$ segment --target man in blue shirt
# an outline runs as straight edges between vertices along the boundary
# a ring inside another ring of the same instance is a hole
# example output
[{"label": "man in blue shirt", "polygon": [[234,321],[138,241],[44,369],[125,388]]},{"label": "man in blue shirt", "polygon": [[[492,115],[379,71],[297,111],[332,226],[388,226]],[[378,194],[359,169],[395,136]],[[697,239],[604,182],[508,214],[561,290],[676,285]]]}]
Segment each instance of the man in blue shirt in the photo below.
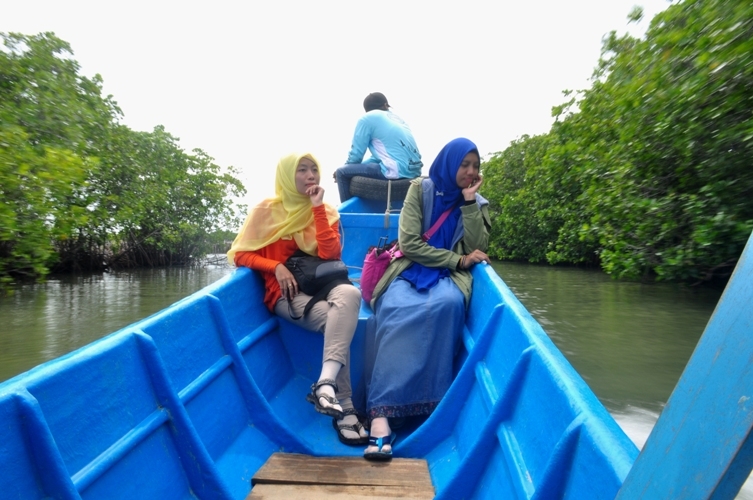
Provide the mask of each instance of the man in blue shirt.
[{"label": "man in blue shirt", "polygon": [[[399,117],[389,110],[390,106],[384,94],[377,92],[368,95],[363,102],[366,113],[358,121],[346,164],[335,171],[341,203],[350,198],[350,182],[352,177],[359,176],[382,179],[414,178],[420,176],[423,164],[413,136],[407,124]],[[362,164],[363,158],[368,148],[372,156]]]}]

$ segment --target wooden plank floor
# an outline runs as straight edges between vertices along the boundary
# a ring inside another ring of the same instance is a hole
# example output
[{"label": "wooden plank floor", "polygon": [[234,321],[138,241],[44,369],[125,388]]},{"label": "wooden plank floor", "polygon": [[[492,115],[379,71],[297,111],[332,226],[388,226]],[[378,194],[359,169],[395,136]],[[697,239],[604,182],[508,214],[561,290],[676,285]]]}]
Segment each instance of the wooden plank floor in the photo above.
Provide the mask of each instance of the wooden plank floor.
[{"label": "wooden plank floor", "polygon": [[371,462],[359,457],[315,457],[297,454],[275,453],[268,460],[257,472],[252,479],[253,488],[246,500],[275,499],[279,498],[292,499],[296,498],[317,499],[364,499],[373,500],[384,498],[430,499],[434,497],[434,490],[429,473],[427,462],[421,459],[404,459],[396,458],[389,462]]}]

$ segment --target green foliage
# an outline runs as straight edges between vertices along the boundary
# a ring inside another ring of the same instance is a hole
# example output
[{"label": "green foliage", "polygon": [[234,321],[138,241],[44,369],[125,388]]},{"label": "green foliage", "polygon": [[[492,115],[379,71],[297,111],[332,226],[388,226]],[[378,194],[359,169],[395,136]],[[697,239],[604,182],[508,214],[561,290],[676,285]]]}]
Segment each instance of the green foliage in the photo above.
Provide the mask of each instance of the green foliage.
[{"label": "green foliage", "polygon": [[706,1],[675,4],[654,19],[644,41],[628,41],[611,36],[606,42],[599,78],[608,75],[603,84],[587,92],[584,102],[593,101],[619,120],[619,137],[599,153],[609,161],[603,164],[588,187],[589,203],[597,208],[591,224],[603,248],[601,258],[605,270],[618,276],[634,277],[653,272],[661,279],[700,279],[735,262],[753,226],[753,170],[750,166],[753,141],[753,3]]},{"label": "green foliage", "polygon": [[116,266],[181,264],[189,262],[207,253],[213,242],[209,235],[218,229],[238,226],[237,211],[225,200],[229,196],[239,197],[246,193],[242,185],[232,174],[236,172],[231,168],[225,174],[204,151],[196,149],[191,155],[180,149],[176,139],[159,126],[151,133],[137,133],[120,126],[110,143],[111,149],[101,162],[99,178],[91,183],[90,198],[88,205],[97,216],[93,219],[100,225],[91,229],[94,234],[108,234],[117,230],[120,237],[113,249],[110,264]]},{"label": "green foliage", "polygon": [[0,280],[7,282],[12,274],[44,275],[54,258],[53,241],[68,232],[73,219],[66,203],[74,190],[84,183],[86,168],[94,162],[86,153],[85,129],[94,121],[90,94],[84,99],[74,99],[78,93],[97,92],[96,83],[77,76],[78,66],[70,58],[70,48],[63,42],[50,36],[25,37],[15,34],[1,35],[6,49],[0,51]]},{"label": "green foliage", "polygon": [[[548,135],[546,151],[522,169],[511,158],[522,149],[535,148],[528,137],[516,142],[484,166],[489,180],[517,175],[525,187],[510,190],[508,184],[490,183],[500,196],[501,210],[510,210],[492,236],[498,256],[540,260],[543,250],[549,262],[584,262],[596,251],[604,270],[617,277],[703,280],[728,273],[739,255],[753,227],[753,168],[749,165],[753,149],[753,6],[750,2],[705,0],[675,4],[656,17],[643,40],[612,34],[606,37],[592,87],[554,110],[557,121]],[[532,209],[520,213],[520,200]],[[634,9],[630,19],[637,20],[642,13]],[[503,247],[500,238],[514,248]],[[551,225],[541,237],[547,222]]]},{"label": "green foliage", "polygon": [[53,237],[70,219],[64,208],[66,198],[72,191],[72,186],[83,181],[84,175],[83,161],[69,151],[50,147],[37,152],[29,145],[28,137],[20,127],[5,123],[0,128],[0,280],[7,281],[10,274],[44,275],[47,271],[46,263],[53,259]]},{"label": "green foliage", "polygon": [[68,44],[49,33],[32,36],[0,33],[5,46],[0,51],[0,283],[11,281],[16,276],[44,277],[50,270],[99,269],[110,266],[156,265],[191,262],[212,248],[217,230],[238,226],[242,209],[227,200],[246,193],[232,168],[222,169],[201,149],[189,154],[180,148],[177,140],[159,126],[150,133],[132,131],[117,122],[121,114],[113,98],[101,96],[102,80],[98,75],[90,79],[79,75],[79,67]]},{"label": "green foliage", "polygon": [[[513,141],[508,149],[496,155],[484,165],[484,195],[489,198],[492,206],[493,230],[489,251],[495,258],[522,260],[537,262],[563,260],[556,251],[562,247],[560,230],[570,220],[578,216],[574,202],[579,192],[571,184],[567,173],[569,161],[566,145],[556,144],[556,135],[550,134],[532,137],[524,136],[519,140]],[[575,261],[589,260],[590,255],[574,257]]]}]

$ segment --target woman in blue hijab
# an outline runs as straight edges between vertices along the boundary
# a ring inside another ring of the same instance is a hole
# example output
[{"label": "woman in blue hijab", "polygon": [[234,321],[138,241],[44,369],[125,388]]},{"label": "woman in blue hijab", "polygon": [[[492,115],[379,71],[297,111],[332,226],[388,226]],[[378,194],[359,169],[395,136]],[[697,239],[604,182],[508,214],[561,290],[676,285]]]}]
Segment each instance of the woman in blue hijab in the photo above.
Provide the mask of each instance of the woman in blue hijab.
[{"label": "woman in blue hijab", "polygon": [[389,419],[431,414],[447,390],[454,378],[453,361],[460,341],[472,284],[471,267],[480,262],[489,262],[486,254],[490,225],[487,201],[477,193],[483,181],[479,171],[480,157],[477,146],[468,139],[458,138],[445,145],[432,164],[427,178],[413,180],[401,211],[399,227],[399,246],[405,257],[392,262],[375,289],[371,305],[375,313],[367,322],[363,404],[371,423],[371,438],[363,457],[372,460],[390,460],[395,436],[391,431]]}]

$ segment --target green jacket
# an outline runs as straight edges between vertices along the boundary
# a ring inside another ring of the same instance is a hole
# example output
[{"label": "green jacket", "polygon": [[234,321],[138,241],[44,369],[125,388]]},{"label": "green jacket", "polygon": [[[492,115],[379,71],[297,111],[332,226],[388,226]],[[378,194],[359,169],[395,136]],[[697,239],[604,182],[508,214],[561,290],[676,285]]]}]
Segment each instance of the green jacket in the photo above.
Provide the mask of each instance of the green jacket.
[{"label": "green jacket", "polygon": [[393,280],[398,276],[414,261],[428,267],[444,267],[450,269],[450,277],[464,295],[466,308],[470,299],[472,284],[472,276],[469,270],[456,270],[462,256],[477,249],[486,252],[488,246],[490,221],[487,204],[481,207],[477,204],[461,206],[462,220],[464,227],[464,235],[452,251],[431,246],[422,240],[423,214],[423,192],[421,186],[422,178],[413,180],[406,196],[399,220],[398,236],[399,246],[405,257],[396,260],[391,263],[376,286],[370,305],[374,309],[377,300]]}]

